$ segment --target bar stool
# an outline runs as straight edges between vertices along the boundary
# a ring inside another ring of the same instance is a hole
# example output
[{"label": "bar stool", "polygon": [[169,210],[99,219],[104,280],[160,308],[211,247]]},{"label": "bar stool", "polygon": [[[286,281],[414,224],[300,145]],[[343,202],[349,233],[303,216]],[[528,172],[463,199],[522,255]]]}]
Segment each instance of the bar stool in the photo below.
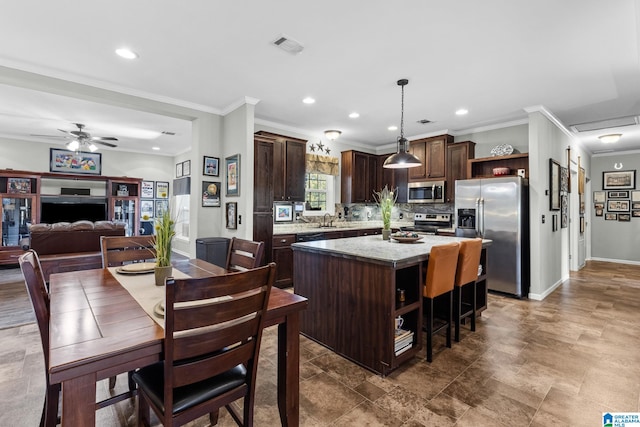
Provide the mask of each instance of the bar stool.
[{"label": "bar stool", "polygon": [[[426,358],[428,362],[432,362],[432,355],[433,351],[432,344],[433,335],[446,327],[446,346],[451,349],[451,334],[452,312],[453,300],[452,296],[453,292],[460,246],[458,242],[448,244],[433,246],[430,252],[427,267],[427,272],[425,284],[423,291],[423,298],[425,309],[427,340]],[[448,294],[448,302],[446,323],[434,329],[434,300],[437,296]]]},{"label": "bar stool", "polygon": [[[460,330],[462,318],[471,317],[471,331],[476,331],[476,283],[482,248],[482,239],[479,238],[461,241],[455,280],[454,294],[455,304],[454,308],[455,330],[455,341],[460,342]],[[462,312],[462,301],[463,287],[471,285],[472,291],[472,297],[471,306],[469,310]]]}]

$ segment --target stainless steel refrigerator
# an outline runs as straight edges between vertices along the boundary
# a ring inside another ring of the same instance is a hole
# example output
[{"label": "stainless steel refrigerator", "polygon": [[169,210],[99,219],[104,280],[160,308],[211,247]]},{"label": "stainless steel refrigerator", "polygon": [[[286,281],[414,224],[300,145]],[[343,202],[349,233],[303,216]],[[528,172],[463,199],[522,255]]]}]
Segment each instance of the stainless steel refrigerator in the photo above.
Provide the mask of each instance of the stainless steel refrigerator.
[{"label": "stainless steel refrigerator", "polygon": [[493,241],[487,250],[487,281],[488,289],[514,295],[520,297],[527,295],[529,288],[529,233],[528,210],[528,183],[524,178],[513,176],[481,179],[459,180],[455,182],[455,207],[457,235],[476,235]]}]

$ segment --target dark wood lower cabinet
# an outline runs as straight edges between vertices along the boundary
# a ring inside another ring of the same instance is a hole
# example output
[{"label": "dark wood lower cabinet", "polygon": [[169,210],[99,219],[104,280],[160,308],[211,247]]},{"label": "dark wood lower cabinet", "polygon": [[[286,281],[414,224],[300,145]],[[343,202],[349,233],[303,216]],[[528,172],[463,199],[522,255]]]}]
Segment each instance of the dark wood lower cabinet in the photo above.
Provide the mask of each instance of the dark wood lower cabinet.
[{"label": "dark wood lower cabinet", "polygon": [[[369,261],[298,250],[294,250],[294,292],[309,299],[308,309],[301,316],[301,332],[310,338],[326,346],[337,353],[377,373],[385,375],[416,355],[422,345],[422,320],[421,287],[422,263],[418,262],[398,268]],[[394,346],[395,332],[395,319],[401,315],[404,321],[402,328],[413,332],[411,347],[397,356]],[[405,292],[405,302],[396,302],[396,288],[402,288]]]},{"label": "dark wood lower cabinet", "polygon": [[291,286],[293,282],[293,253],[290,245],[296,241],[296,234],[289,234],[287,235],[275,235],[273,238],[272,259],[276,264],[276,275],[275,286],[282,288],[285,287]]}]

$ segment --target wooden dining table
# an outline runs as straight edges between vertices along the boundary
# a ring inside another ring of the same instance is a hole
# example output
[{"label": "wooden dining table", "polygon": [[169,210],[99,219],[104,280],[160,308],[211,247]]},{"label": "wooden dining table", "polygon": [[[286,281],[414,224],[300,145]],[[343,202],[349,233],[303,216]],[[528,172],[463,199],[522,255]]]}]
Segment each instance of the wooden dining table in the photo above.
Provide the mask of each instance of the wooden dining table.
[{"label": "wooden dining table", "polygon": [[[118,281],[107,268],[81,271],[53,274],[50,279],[50,363],[48,375],[52,384],[61,383],[63,396],[61,421],[63,426],[86,426],[95,425],[96,400],[96,382],[162,360],[164,329],[155,321],[150,316]],[[277,396],[282,426],[299,426],[299,313],[307,307],[307,298],[274,287],[271,291],[265,321],[265,327],[278,325]],[[193,278],[225,274],[225,269],[201,260],[192,259],[173,262],[175,268]]]}]

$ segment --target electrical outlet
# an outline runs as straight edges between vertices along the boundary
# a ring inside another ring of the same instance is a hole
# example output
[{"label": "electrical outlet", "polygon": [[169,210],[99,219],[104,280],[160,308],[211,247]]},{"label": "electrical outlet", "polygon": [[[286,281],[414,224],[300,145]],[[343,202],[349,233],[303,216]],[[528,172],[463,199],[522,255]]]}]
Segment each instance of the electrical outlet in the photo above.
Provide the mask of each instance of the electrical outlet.
[{"label": "electrical outlet", "polygon": [[542,215],[542,224],[546,223],[545,222],[545,215]]}]

